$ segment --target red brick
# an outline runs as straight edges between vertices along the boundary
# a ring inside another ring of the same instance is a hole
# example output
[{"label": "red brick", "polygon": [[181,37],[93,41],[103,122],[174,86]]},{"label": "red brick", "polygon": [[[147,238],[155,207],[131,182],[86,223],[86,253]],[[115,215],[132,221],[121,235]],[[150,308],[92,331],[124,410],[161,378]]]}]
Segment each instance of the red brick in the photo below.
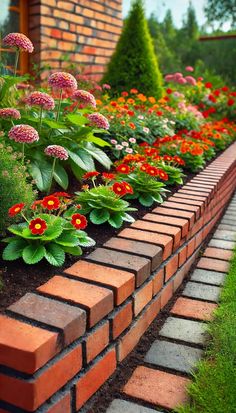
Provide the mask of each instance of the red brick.
[{"label": "red brick", "polygon": [[118,361],[122,361],[133,349],[137,344],[144,333],[157,315],[160,310],[160,297],[156,297],[146,310],[137,320],[131,327],[127,333],[119,340],[118,345]]},{"label": "red brick", "polygon": [[229,250],[226,250],[218,248],[208,247],[204,252],[203,256],[214,258],[221,259],[221,260],[230,261],[233,256],[233,252]]},{"label": "red brick", "polygon": [[165,282],[166,282],[174,275],[178,268],[178,254],[175,255],[169,259],[165,266]]},{"label": "red brick", "polygon": [[52,29],[51,30],[51,35],[54,39],[55,38],[61,39],[62,37],[62,31],[54,28]]},{"label": "red brick", "polygon": [[188,258],[192,255],[195,250],[196,239],[194,238],[190,240],[187,245],[187,258]]},{"label": "red brick", "polygon": [[119,270],[117,269],[89,262],[81,260],[65,270],[65,273],[73,275],[85,281],[87,280],[96,282],[101,285],[109,287],[113,289],[115,294],[115,301],[117,305],[121,304],[124,301],[131,295],[134,290],[135,286],[135,276],[131,272]]},{"label": "red brick", "polygon": [[144,215],[142,219],[154,222],[171,225],[175,227],[177,227],[181,228],[182,232],[182,237],[183,237],[187,234],[189,226],[189,224],[188,220],[184,219],[167,216],[149,213],[145,215]]},{"label": "red brick", "polygon": [[71,400],[70,393],[67,393],[64,397],[54,404],[47,412],[48,413],[70,413],[71,411]]},{"label": "red brick", "polygon": [[62,358],[54,364],[45,370],[35,379],[29,381],[25,381],[11,376],[7,376],[3,374],[0,374],[0,399],[26,410],[32,412],[40,406],[71,379],[80,371],[82,364],[82,356],[81,345],[80,345],[68,353]]},{"label": "red brick", "polygon": [[102,248],[98,248],[86,257],[88,259],[98,263],[112,266],[135,273],[136,279],[136,284],[137,286],[141,285],[150,274],[151,270],[151,265],[150,260],[136,255],[128,254],[118,251]]},{"label": "red brick", "polygon": [[187,298],[181,297],[179,298],[178,298],[176,302],[170,311],[171,313],[176,315],[194,319],[208,321],[212,320],[214,311],[217,307],[217,304],[211,303],[206,302],[198,300],[194,300]]},{"label": "red brick", "polygon": [[165,306],[169,301],[172,297],[173,293],[173,282],[169,282],[166,286],[164,286],[163,290],[161,292],[161,308],[165,307]]},{"label": "red brick", "polygon": [[108,346],[109,342],[109,324],[107,321],[106,323],[99,327],[93,332],[89,334],[86,340],[86,353],[87,363],[88,363],[92,360]]},{"label": "red brick", "polygon": [[152,212],[154,213],[161,214],[166,216],[170,216],[180,218],[185,218],[189,220],[190,224],[190,226],[192,226],[195,220],[195,217],[194,212],[182,211],[182,210],[166,208],[162,207],[157,207],[159,208],[155,208]]},{"label": "red brick", "polygon": [[203,240],[203,232],[205,231],[200,231],[200,232],[196,234],[195,239],[195,247],[196,249],[202,244]]},{"label": "red brick", "polygon": [[112,325],[113,339],[117,338],[127,327],[131,324],[133,315],[132,312],[132,303],[130,302],[123,307],[118,310],[112,318]]},{"label": "red brick", "polygon": [[200,196],[195,194],[195,195],[183,193],[179,193],[179,191],[172,196],[176,198],[196,200],[206,202],[206,197],[204,196]]},{"label": "red brick", "polygon": [[59,276],[55,276],[46,283],[38,288],[38,291],[45,293],[49,295],[57,297],[61,299],[67,300],[73,303],[80,304],[84,306],[88,309],[89,313],[89,325],[93,326],[112,310],[113,306],[113,294],[111,291],[104,288],[69,279]]},{"label": "red brick", "polygon": [[134,295],[134,315],[137,316],[147,304],[151,301],[152,297],[152,290],[153,286],[152,285],[152,281],[149,281],[149,282],[140,288]]},{"label": "red brick", "polygon": [[153,278],[153,296],[154,296],[162,289],[164,281],[164,269],[162,269],[157,272],[157,274],[156,272]]},{"label": "red brick", "polygon": [[163,253],[161,248],[158,246],[137,241],[125,239],[116,237],[118,238],[113,237],[104,244],[104,246],[109,248],[116,249],[127,252],[132,252],[131,253],[135,252],[136,255],[138,255],[151,259],[152,265],[152,270],[154,270],[160,265],[162,261],[162,257]]},{"label": "red brick", "polygon": [[31,374],[48,362],[60,349],[59,345],[57,344],[58,338],[58,333],[52,332],[36,327],[30,325],[14,319],[0,315],[0,364],[4,365],[23,372]]},{"label": "red brick", "polygon": [[112,375],[116,368],[116,354],[115,349],[112,349],[101,359],[86,372],[85,375],[80,378],[76,385],[76,409],[80,409],[85,403],[104,383],[108,378]]},{"label": "red brick", "polygon": [[198,263],[197,266],[197,268],[201,268],[209,270],[217,271],[227,273],[229,269],[229,263],[225,261],[217,259],[207,258],[201,258]]},{"label": "red brick", "polygon": [[138,366],[135,370],[133,374],[123,390],[124,393],[132,397],[140,399],[152,404],[160,406],[166,409],[174,409],[178,406],[187,402],[188,400],[186,388],[191,383],[190,379],[161,371],[148,368],[143,366]]},{"label": "red brick", "polygon": [[200,208],[197,206],[188,205],[183,202],[184,203],[180,203],[167,201],[162,204],[164,208],[165,207],[170,208],[176,210],[180,210],[193,212],[196,214],[196,218],[198,218],[200,215]]},{"label": "red brick", "polygon": [[134,239],[149,243],[152,243],[161,246],[163,249],[163,260],[167,259],[171,254],[172,252],[173,244],[173,240],[170,236],[159,234],[153,233],[146,231],[138,230],[130,228],[126,228],[119,233],[118,236],[130,239]]},{"label": "red brick", "polygon": [[173,278],[173,292],[175,292],[182,284],[184,279],[187,274],[188,270],[188,263],[185,263],[177,272]]},{"label": "red brick", "polygon": [[181,193],[186,194],[190,196],[194,196],[196,195],[204,197],[205,195],[205,199],[209,199],[209,194],[206,193],[202,191],[200,192],[195,190],[195,188],[191,190],[189,189],[191,188],[184,188],[186,189],[181,189],[177,192]]},{"label": "red brick", "polygon": [[196,206],[200,207],[201,211],[203,210],[204,206],[204,201],[195,200],[187,198],[179,198],[175,196],[173,196],[169,198],[168,201],[175,202],[179,203],[183,205],[187,204],[188,205]]},{"label": "red brick", "polygon": [[142,220],[138,220],[131,224],[131,228],[136,228],[148,231],[156,232],[161,234],[170,235],[174,237],[174,249],[178,248],[180,242],[181,236],[181,232],[180,228],[167,225],[150,222]]},{"label": "red brick", "polygon": [[187,259],[187,248],[185,245],[184,249],[183,247],[179,253],[179,267],[183,265]]}]

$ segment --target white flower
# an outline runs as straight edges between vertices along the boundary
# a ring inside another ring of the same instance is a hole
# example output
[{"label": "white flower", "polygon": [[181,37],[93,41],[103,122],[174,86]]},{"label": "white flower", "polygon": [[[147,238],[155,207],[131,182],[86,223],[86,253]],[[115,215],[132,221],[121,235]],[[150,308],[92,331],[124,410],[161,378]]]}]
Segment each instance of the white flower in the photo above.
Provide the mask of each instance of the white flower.
[{"label": "white flower", "polygon": [[117,144],[117,141],[115,139],[111,139],[110,143],[111,141],[111,144],[115,144],[113,145]]},{"label": "white flower", "polygon": [[128,147],[129,146],[128,142],[123,141],[122,143],[121,143],[123,147]]},{"label": "white flower", "polygon": [[136,143],[136,139],[134,138],[129,138],[129,142],[134,143]]},{"label": "white flower", "polygon": [[150,129],[146,127],[143,127],[143,132],[148,133],[149,133]]},{"label": "white flower", "polygon": [[126,147],[125,152],[129,153],[133,153],[133,149],[131,148],[127,148]]},{"label": "white flower", "polygon": [[123,146],[118,144],[118,145],[115,146],[115,149],[120,150],[124,149],[123,148]]}]

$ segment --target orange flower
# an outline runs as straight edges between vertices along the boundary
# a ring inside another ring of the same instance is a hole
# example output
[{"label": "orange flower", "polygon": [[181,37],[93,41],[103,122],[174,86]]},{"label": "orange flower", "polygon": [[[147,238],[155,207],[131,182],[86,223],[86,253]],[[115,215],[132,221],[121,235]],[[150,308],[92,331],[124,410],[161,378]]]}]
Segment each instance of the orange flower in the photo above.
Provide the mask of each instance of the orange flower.
[{"label": "orange flower", "polygon": [[149,102],[153,104],[156,103],[156,99],[153,97],[148,97]]},{"label": "orange flower", "polygon": [[133,89],[130,89],[130,93],[135,94],[139,93],[137,92],[139,91],[135,88],[131,88]]},{"label": "orange flower", "polygon": [[130,122],[129,125],[131,129],[136,129],[136,127],[134,123],[132,122]]},{"label": "orange flower", "polygon": [[135,100],[131,98],[129,98],[128,100],[127,98],[127,103],[133,105],[135,102]]}]

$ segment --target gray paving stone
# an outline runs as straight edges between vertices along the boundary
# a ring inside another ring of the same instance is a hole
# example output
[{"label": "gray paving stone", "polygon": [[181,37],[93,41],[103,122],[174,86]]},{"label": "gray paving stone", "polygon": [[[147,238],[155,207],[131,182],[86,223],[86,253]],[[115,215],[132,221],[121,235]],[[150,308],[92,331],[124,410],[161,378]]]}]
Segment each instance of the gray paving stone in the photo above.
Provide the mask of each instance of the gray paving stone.
[{"label": "gray paving stone", "polygon": [[220,230],[225,230],[230,231],[236,233],[236,225],[234,226],[226,223],[222,223],[216,228]]},{"label": "gray paving stone", "polygon": [[162,341],[156,340],[153,344],[150,349],[146,355],[145,360],[146,362],[160,366],[165,367],[189,374],[196,364],[201,358],[203,354],[202,350],[187,346],[166,341]]},{"label": "gray paving stone", "polygon": [[232,250],[234,249],[235,245],[235,243],[231,241],[227,241],[215,239],[212,239],[209,244],[210,247],[215,247],[223,249]]},{"label": "gray paving stone", "polygon": [[229,207],[225,212],[224,216],[225,214],[226,216],[226,214],[235,216],[236,214],[236,207],[234,208],[230,207],[232,208]]},{"label": "gray paving stone", "polygon": [[129,402],[124,400],[116,399],[112,401],[112,402],[106,411],[106,413],[160,413],[159,411],[151,409],[138,405],[139,404]]},{"label": "gray paving stone", "polygon": [[235,220],[232,220],[223,218],[220,223],[223,224],[230,225],[231,226],[235,226],[236,225]]},{"label": "gray paving stone", "polygon": [[231,231],[228,231],[216,230],[213,236],[213,239],[218,239],[230,241],[236,241],[235,236]]},{"label": "gray paving stone", "polygon": [[201,283],[192,282],[188,282],[185,287],[183,292],[183,296],[205,300],[209,301],[218,302],[220,293],[220,288],[216,286],[208,285]]},{"label": "gray paving stone", "polygon": [[223,285],[223,284],[225,280],[226,274],[221,272],[210,271],[203,269],[195,269],[191,277],[191,281],[195,281],[199,282],[204,283],[215,285]]},{"label": "gray paving stone", "polygon": [[236,222],[236,215],[235,215],[231,213],[228,213],[224,214],[224,219],[231,220],[233,221],[231,222]]},{"label": "gray paving stone", "polygon": [[173,317],[168,317],[166,321],[159,334],[164,337],[168,338],[172,338],[172,339],[185,341],[187,343],[204,344],[207,336],[206,330],[207,326],[204,322],[194,321]]}]

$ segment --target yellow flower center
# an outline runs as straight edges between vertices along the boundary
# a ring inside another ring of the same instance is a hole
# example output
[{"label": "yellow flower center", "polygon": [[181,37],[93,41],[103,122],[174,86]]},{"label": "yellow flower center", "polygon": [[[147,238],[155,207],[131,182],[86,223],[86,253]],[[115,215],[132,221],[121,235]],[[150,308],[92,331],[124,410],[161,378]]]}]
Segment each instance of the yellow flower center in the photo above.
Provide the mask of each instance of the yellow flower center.
[{"label": "yellow flower center", "polygon": [[41,223],[40,225],[39,223],[35,225],[35,229],[38,229],[36,230],[41,229]]},{"label": "yellow flower center", "polygon": [[81,224],[81,220],[80,219],[76,219],[76,223],[77,225]]},{"label": "yellow flower center", "polygon": [[119,186],[117,189],[117,191],[121,191],[122,190]]},{"label": "yellow flower center", "polygon": [[15,212],[19,212],[20,211],[20,207],[16,207],[15,210]]},{"label": "yellow flower center", "polygon": [[49,200],[48,203],[48,205],[54,205],[54,201],[53,200]]}]

